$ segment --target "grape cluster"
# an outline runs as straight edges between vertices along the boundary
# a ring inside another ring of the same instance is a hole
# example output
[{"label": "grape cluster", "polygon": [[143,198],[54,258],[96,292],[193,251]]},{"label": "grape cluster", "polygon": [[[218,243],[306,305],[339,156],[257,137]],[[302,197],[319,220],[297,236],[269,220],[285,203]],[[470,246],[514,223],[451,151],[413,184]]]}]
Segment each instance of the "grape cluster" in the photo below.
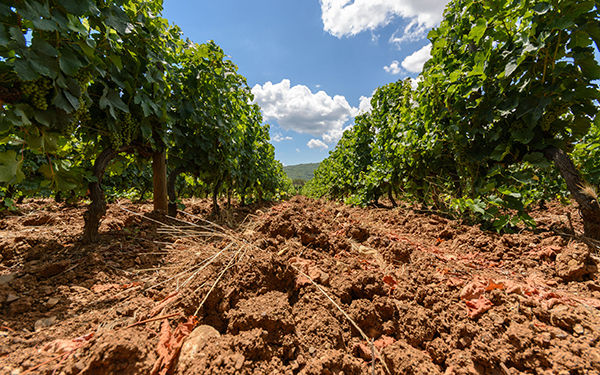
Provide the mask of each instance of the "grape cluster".
[{"label": "grape cluster", "polygon": [[110,133],[110,140],[111,146],[115,149],[117,149],[124,145],[129,145],[133,139],[139,126],[138,125],[130,113],[125,113],[120,123],[120,128],[116,131]]},{"label": "grape cluster", "polygon": [[77,125],[87,123],[91,121],[91,116],[89,110],[83,97],[80,97],[79,102],[79,106],[78,110],[73,113],[71,123],[70,121],[65,129],[66,133],[72,133],[76,131]]},{"label": "grape cluster", "polygon": [[92,76],[91,72],[86,69],[81,69],[72,77],[75,79],[79,82],[81,90],[82,93],[87,91],[88,84],[89,84],[92,78]]},{"label": "grape cluster", "polygon": [[84,94],[87,90],[92,79],[92,74],[86,69],[81,69],[72,77],[78,81],[80,87],[81,93],[79,100],[79,107],[72,115],[72,120],[65,129],[66,132],[70,133],[74,132],[79,124],[84,124],[91,121],[91,116],[86,102],[84,98]]},{"label": "grape cluster", "polygon": [[550,110],[546,111],[539,121],[540,127],[545,131],[550,130],[552,123],[568,110],[570,107],[568,103],[562,103],[552,107]]},{"label": "grape cluster", "polygon": [[35,107],[41,110],[46,110],[48,107],[48,103],[46,99],[52,87],[52,84],[50,80],[46,78],[41,78],[35,81],[30,81],[23,83],[21,87],[21,91],[24,96],[29,99],[34,106]]}]

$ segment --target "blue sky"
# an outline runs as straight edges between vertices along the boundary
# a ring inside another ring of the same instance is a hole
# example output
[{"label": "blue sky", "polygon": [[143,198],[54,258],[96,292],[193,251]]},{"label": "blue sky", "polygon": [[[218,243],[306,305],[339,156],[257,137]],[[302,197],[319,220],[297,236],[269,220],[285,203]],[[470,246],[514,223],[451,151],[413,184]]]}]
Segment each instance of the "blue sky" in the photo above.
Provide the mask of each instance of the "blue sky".
[{"label": "blue sky", "polygon": [[322,161],[335,146],[345,127],[352,124],[355,115],[368,108],[367,103],[374,90],[381,85],[407,77],[415,77],[428,53],[426,35],[428,30],[440,21],[446,0],[258,0],[249,1],[235,0],[195,1],[165,0],[163,16],[182,28],[185,36],[198,43],[214,39],[238,66],[240,73],[246,77],[266,120],[271,126],[271,138],[276,150],[276,157],[286,165]]}]

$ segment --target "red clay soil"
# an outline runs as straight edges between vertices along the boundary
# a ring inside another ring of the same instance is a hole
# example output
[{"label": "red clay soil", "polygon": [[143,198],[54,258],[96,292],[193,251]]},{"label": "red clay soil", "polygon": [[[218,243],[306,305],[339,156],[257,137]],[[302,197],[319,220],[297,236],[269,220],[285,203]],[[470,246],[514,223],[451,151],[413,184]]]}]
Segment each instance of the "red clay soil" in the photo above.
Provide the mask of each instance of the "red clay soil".
[{"label": "red clay soil", "polygon": [[[598,251],[574,236],[567,215],[577,219],[576,212],[556,204],[533,213],[540,226],[536,231],[524,230],[516,234],[495,234],[429,213],[419,213],[409,207],[390,209],[362,209],[299,197],[276,205],[232,208],[213,218],[207,201],[186,202],[188,214],[158,225],[154,216],[141,217],[120,208],[139,213],[149,212],[151,205],[112,204],[101,227],[101,241],[88,247],[79,244],[84,207],[66,207],[47,200],[31,200],[19,207],[20,215],[0,217],[0,374],[325,374],[596,374],[600,374],[600,281],[596,268]],[[575,232],[581,232],[581,223],[574,220]],[[220,226],[206,223],[200,219],[216,220]]]}]

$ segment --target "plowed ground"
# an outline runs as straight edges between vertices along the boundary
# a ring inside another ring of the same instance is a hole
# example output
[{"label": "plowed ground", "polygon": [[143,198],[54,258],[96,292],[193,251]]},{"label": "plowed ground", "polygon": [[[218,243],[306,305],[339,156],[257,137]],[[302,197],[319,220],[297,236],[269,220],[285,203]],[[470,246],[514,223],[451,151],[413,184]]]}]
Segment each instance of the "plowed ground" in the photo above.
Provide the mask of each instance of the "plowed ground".
[{"label": "plowed ground", "polygon": [[408,207],[392,209],[362,209],[299,197],[279,204],[233,208],[211,218],[207,202],[190,200],[179,221],[136,215],[151,211],[151,205],[125,203],[111,205],[101,228],[101,242],[83,247],[79,242],[84,207],[66,207],[47,200],[28,201],[20,207],[20,214],[0,218],[0,374],[372,374],[600,374],[600,283],[595,252],[573,235],[567,213],[573,218],[576,234],[581,230],[577,212],[554,204],[533,214],[540,224],[538,230],[500,235]]}]

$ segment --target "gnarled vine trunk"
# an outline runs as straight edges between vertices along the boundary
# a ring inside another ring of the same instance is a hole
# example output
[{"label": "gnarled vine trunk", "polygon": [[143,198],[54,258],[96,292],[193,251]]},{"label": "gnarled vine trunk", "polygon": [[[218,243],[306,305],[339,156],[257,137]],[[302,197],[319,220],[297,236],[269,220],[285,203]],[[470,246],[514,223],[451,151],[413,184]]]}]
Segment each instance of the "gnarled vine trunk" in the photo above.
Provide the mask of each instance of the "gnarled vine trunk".
[{"label": "gnarled vine trunk", "polygon": [[177,215],[177,205],[176,201],[177,199],[175,186],[176,180],[179,175],[185,171],[182,167],[178,167],[173,170],[168,176],[167,183],[167,191],[169,200],[168,205],[168,215],[174,217]]},{"label": "gnarled vine trunk", "polygon": [[393,188],[391,184],[389,185],[388,186],[388,198],[390,201],[393,207],[397,207],[397,203],[394,198],[393,195]]},{"label": "gnarled vine trunk", "polygon": [[106,149],[99,154],[94,163],[93,171],[93,175],[97,180],[89,183],[89,194],[91,202],[87,210],[84,214],[84,231],[82,241],[86,244],[96,242],[98,238],[98,230],[101,221],[106,212],[106,203],[101,185],[102,180],[106,169],[111,160],[118,155],[118,151],[111,149]]},{"label": "gnarled vine trunk", "polygon": [[592,192],[584,190],[584,181],[571,160],[567,154],[562,150],[551,145],[544,151],[545,157],[554,163],[565,180],[569,191],[574,199],[578,204],[583,220],[585,236],[596,240],[600,240],[600,205],[596,196],[593,196]]},{"label": "gnarled vine trunk", "polygon": [[168,207],[166,165],[166,153],[162,151],[160,152],[154,152],[152,155],[153,181],[154,194],[153,198],[154,212],[162,214],[166,214],[168,211]]},{"label": "gnarled vine trunk", "polygon": [[222,180],[218,180],[213,189],[212,196],[213,205],[212,209],[213,213],[218,214],[220,210],[218,203],[218,195],[222,184]]}]

